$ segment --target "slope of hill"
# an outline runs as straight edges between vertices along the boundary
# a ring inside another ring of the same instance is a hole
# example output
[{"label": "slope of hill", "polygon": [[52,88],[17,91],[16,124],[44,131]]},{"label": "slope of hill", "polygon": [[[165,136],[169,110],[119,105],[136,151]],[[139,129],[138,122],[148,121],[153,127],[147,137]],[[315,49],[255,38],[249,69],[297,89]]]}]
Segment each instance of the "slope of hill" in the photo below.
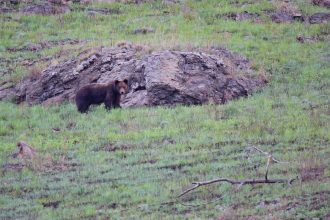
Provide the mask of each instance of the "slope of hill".
[{"label": "slope of hill", "polygon": [[[330,207],[330,135],[330,77],[329,10],[325,1],[307,1],[229,0],[212,0],[206,1],[188,0],[184,1],[151,1],[127,4],[123,2],[93,2],[84,4],[75,1],[62,4],[31,1],[3,1],[1,5],[0,24],[0,93],[14,86],[27,76],[38,77],[45,68],[79,56],[89,57],[95,48],[115,46],[123,41],[128,41],[145,48],[150,52],[168,49],[190,51],[214,47],[223,47],[248,57],[254,70],[270,81],[259,93],[222,105],[210,105],[117,109],[107,112],[102,106],[94,107],[89,114],[79,114],[72,103],[51,106],[15,104],[8,100],[0,102],[0,219],[99,219],[265,219],[330,218]],[[270,152],[276,159],[290,163],[274,163],[269,166],[268,179],[296,179],[291,185],[280,183],[235,186],[227,183],[213,184],[201,187],[179,198],[177,196],[190,187],[192,182],[209,180],[221,177],[233,179],[263,179],[265,174],[267,158],[252,147]],[[32,159],[13,157],[18,141],[23,141],[37,150]],[[42,9],[36,7],[45,4]]]}]

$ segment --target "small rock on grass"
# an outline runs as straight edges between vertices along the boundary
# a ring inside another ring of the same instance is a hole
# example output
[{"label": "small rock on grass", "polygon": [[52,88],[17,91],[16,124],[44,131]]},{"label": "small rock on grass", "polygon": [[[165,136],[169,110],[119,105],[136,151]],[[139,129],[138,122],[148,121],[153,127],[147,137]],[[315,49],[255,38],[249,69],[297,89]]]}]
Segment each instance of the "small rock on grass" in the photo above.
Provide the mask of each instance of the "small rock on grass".
[{"label": "small rock on grass", "polygon": [[36,150],[25,142],[23,141],[19,141],[17,144],[17,148],[19,149],[18,152],[13,154],[13,157],[16,158],[33,158],[36,154]]}]

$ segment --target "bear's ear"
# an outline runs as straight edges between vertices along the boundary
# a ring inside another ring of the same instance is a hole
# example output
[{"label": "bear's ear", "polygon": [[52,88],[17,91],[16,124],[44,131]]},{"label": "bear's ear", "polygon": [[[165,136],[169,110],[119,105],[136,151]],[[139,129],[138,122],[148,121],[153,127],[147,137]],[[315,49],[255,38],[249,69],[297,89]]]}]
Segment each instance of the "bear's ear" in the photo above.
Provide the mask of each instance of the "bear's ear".
[{"label": "bear's ear", "polygon": [[118,85],[119,81],[117,80],[115,80],[115,85]]},{"label": "bear's ear", "polygon": [[122,81],[126,84],[128,84],[128,80],[126,79],[125,79]]}]

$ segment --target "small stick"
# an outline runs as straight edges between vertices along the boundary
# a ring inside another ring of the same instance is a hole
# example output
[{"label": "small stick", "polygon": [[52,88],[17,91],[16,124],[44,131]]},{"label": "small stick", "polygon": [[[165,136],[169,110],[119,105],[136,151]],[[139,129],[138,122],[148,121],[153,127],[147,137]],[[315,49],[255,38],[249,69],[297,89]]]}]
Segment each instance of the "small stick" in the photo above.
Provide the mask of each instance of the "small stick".
[{"label": "small stick", "polygon": [[277,163],[290,163],[285,161],[280,161],[274,158],[273,155],[258,148],[254,146],[249,147],[252,148],[253,148],[259,152],[269,157],[271,157],[272,161],[276,162]]},{"label": "small stick", "polygon": [[265,180],[269,179],[268,178],[268,172],[269,166],[272,161],[272,157],[270,154],[267,159],[266,170],[265,176]]}]

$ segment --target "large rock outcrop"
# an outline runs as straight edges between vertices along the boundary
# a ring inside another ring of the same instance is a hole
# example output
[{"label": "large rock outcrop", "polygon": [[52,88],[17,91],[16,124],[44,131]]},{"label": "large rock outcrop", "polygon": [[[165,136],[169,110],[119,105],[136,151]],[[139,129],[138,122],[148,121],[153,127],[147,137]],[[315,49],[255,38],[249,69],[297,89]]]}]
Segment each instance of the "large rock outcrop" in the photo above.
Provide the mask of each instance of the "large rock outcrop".
[{"label": "large rock outcrop", "polygon": [[[116,79],[129,79],[130,91],[122,100],[122,106],[126,107],[150,105],[170,105],[181,104],[185,105],[211,103],[221,104],[236,98],[247,95],[265,85],[265,80],[254,73],[247,59],[241,56],[220,48],[214,48],[204,52],[159,51],[150,54],[142,52],[141,48],[128,44],[115,47],[101,49],[82,60],[76,58],[47,68],[39,76],[29,76],[13,87],[8,92],[18,103],[23,102],[30,104],[45,104],[60,103],[67,100],[73,100],[78,88],[88,83],[101,83]],[[1,98],[6,98],[3,94]]]}]

